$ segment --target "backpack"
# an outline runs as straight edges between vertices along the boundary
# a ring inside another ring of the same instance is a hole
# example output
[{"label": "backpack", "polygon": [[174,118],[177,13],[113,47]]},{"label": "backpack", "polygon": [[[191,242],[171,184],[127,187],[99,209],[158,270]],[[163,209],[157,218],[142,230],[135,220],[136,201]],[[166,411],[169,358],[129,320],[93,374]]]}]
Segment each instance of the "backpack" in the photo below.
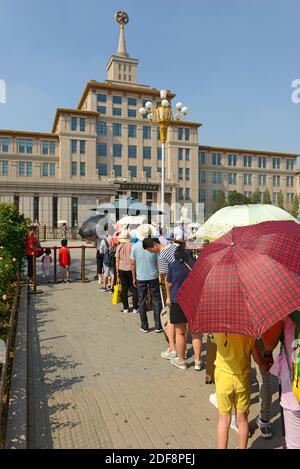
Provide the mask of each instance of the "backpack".
[{"label": "backpack", "polygon": [[110,253],[109,244],[106,238],[104,238],[104,242],[106,246],[106,249],[104,253],[103,259],[103,263],[104,265],[109,267],[111,266],[110,259]]},{"label": "backpack", "polygon": [[115,245],[113,245],[109,251],[109,265],[112,269],[115,265],[115,259],[117,246]]},{"label": "backpack", "polygon": [[293,363],[293,367],[291,375],[292,381],[292,386],[293,392],[298,403],[300,406],[300,311],[294,311],[290,316],[293,321],[294,321],[295,325],[295,339],[293,342],[293,357],[292,355]]}]

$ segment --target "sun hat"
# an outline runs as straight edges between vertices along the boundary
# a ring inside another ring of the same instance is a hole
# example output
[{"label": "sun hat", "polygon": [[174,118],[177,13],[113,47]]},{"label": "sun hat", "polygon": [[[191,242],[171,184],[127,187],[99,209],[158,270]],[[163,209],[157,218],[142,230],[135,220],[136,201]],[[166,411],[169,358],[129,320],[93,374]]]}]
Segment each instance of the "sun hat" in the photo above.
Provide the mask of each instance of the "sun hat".
[{"label": "sun hat", "polygon": [[125,243],[130,241],[130,237],[129,232],[126,228],[124,231],[123,229],[118,237],[120,243]]},{"label": "sun hat", "polygon": [[152,225],[148,224],[140,224],[136,229],[136,234],[141,241],[146,238],[148,237],[152,238],[156,238],[157,236],[157,230]]}]

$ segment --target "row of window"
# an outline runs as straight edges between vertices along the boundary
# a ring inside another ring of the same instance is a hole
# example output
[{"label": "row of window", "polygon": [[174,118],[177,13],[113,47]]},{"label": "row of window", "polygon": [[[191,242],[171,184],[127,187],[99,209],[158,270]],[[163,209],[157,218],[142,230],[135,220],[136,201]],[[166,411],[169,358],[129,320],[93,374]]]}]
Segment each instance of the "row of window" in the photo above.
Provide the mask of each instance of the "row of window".
[{"label": "row of window", "polygon": [[[18,175],[21,176],[26,176],[31,177],[32,175],[32,162],[20,161],[18,163]],[[55,163],[53,162],[48,163],[43,161],[42,166],[42,176],[46,177],[51,176],[49,177],[54,177],[55,175]],[[8,161],[3,160],[1,161],[0,162],[0,175],[3,176],[8,176],[9,165]]]},{"label": "row of window", "polygon": [[78,119],[79,121],[79,131],[81,132],[85,132],[86,128],[86,119],[84,118],[71,117],[71,131],[77,131],[78,129]]},{"label": "row of window", "polygon": [[[212,172],[212,184],[222,184],[222,172]],[[228,180],[228,184],[234,185],[237,184],[237,173],[228,173],[227,176]],[[252,185],[252,180],[253,174],[249,174],[243,174],[244,185]],[[258,186],[266,186],[267,176],[260,174],[258,177]],[[286,187],[294,187],[294,176],[286,176]],[[199,183],[206,183],[206,175],[205,171],[199,171]],[[280,175],[273,175],[272,180],[274,186],[280,186]]]},{"label": "row of window", "polygon": [[[102,157],[106,157],[107,155],[107,145],[106,143],[98,142],[97,145],[97,156]],[[112,156],[115,157],[122,157],[123,151],[123,145],[121,144],[113,144],[112,150],[113,148]],[[137,158],[137,146],[135,145],[128,145],[128,158]],[[148,146],[144,146],[143,149],[143,159],[151,159],[151,155],[152,147]],[[161,147],[157,147],[157,159],[161,161],[162,155],[162,151]]]},{"label": "row of window", "polygon": [[[187,168],[185,170],[185,178],[186,180],[190,180],[190,170],[191,169]],[[183,180],[183,168],[179,168],[179,180]]]},{"label": "row of window", "polygon": [[[86,174],[86,166],[85,162],[80,162],[79,168],[80,172],[79,171],[80,176],[85,176]],[[72,176],[76,176],[78,175],[77,173],[78,169],[78,165],[76,161],[72,161]]]},{"label": "row of window", "polygon": [[[107,176],[107,164],[99,164],[98,169],[99,175],[102,176]],[[120,165],[114,165],[113,168],[115,172],[115,176],[118,177],[122,177],[122,166]],[[128,166],[128,170],[131,174],[131,177],[137,177],[137,166],[130,166],[132,165]],[[144,165],[143,170],[146,173],[147,177],[151,178],[152,176],[152,168],[150,167],[145,167]],[[157,167],[157,173],[161,173],[161,167]]]},{"label": "row of window", "polygon": [[[268,158],[261,156],[243,155],[243,167],[252,167],[254,162],[254,158],[257,158],[258,168],[267,168],[267,162]],[[234,154],[227,154],[227,162],[228,166],[237,166],[238,155]],[[211,165],[221,165],[221,153],[212,153],[211,158]],[[281,165],[282,158],[272,158],[272,165],[273,169],[280,169]],[[285,166],[287,170],[293,170],[295,162],[293,159],[285,159]],[[206,152],[199,152],[199,165],[205,165],[207,158]]]},{"label": "row of window", "polygon": [[[102,121],[97,121],[97,125],[96,127],[98,136],[107,136],[107,123]],[[112,126],[112,132],[113,136],[121,137],[123,129],[122,128],[122,124],[120,123],[113,123]],[[136,138],[137,136],[137,125],[132,124],[128,124],[128,137],[131,138]],[[151,139],[151,126],[143,126],[143,138],[146,139]],[[156,130],[157,134],[157,138],[159,141],[160,137],[160,130],[158,126]]]},{"label": "row of window", "polygon": [[79,148],[80,154],[85,154],[86,152],[86,141],[84,140],[76,140],[72,139],[71,142],[71,152],[72,154],[76,154],[78,149],[78,141],[79,143]]},{"label": "row of window", "polygon": [[[206,193],[204,189],[200,189],[202,190],[199,190],[199,202],[205,202],[206,200]],[[274,204],[278,203],[279,192],[273,192],[272,195],[272,201]],[[294,193],[287,193],[286,196],[286,200],[288,203],[293,202],[294,198]],[[213,190],[212,192],[211,190],[211,199],[214,203],[216,200],[218,191],[217,190]],[[243,194],[250,199],[253,193],[250,191],[244,191]],[[263,202],[263,200],[264,192],[259,192],[259,197],[261,202]]]},{"label": "row of window", "polygon": [[[184,199],[184,190],[183,188],[179,188],[178,195],[178,197],[179,201],[183,201]],[[188,201],[190,200],[190,188],[186,188],[185,191],[185,200]]]},{"label": "row of window", "polygon": [[[97,93],[97,102],[107,103],[107,95],[105,94]],[[122,96],[117,95],[113,95],[112,98],[113,105],[114,104],[122,105]],[[137,106],[137,99],[133,97],[129,97],[128,96],[127,101],[128,106]]]},{"label": "row of window", "polygon": [[[32,154],[33,148],[33,140],[29,139],[17,139],[17,143],[18,153],[31,154]],[[45,155],[55,155],[56,153],[56,142],[54,141],[43,140],[42,143],[42,154]],[[5,138],[0,138],[0,152],[8,152],[9,150],[9,138],[3,137]]]},{"label": "row of window", "polygon": [[190,149],[184,148],[186,149],[182,148],[178,148],[178,160],[181,161],[183,160],[183,155],[185,151],[185,160],[188,161],[190,160]]}]

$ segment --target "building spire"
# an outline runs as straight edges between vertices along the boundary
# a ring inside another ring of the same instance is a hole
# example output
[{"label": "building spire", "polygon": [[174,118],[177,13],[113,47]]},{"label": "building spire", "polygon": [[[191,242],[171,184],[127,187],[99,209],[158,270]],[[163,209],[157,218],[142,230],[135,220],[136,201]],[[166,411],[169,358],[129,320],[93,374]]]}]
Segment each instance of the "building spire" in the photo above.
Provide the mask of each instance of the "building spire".
[{"label": "building spire", "polygon": [[120,56],[125,57],[129,57],[129,55],[126,51],[126,46],[124,30],[124,25],[128,23],[129,19],[128,15],[126,12],[122,11],[118,11],[117,13],[116,11],[115,18],[118,23],[119,23],[120,27],[120,31],[119,38],[117,55]]}]

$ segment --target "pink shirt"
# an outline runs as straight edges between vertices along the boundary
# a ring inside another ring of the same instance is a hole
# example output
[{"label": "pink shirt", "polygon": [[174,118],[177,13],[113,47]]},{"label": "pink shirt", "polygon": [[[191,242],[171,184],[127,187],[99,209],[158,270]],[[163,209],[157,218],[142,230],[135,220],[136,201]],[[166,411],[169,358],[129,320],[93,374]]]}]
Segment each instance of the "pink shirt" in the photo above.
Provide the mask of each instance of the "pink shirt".
[{"label": "pink shirt", "polygon": [[125,271],[129,271],[132,269],[131,264],[130,255],[132,246],[132,242],[128,242],[124,243],[120,243],[117,247],[116,254],[116,261],[119,262],[119,270]]},{"label": "pink shirt", "polygon": [[283,408],[293,411],[300,411],[300,406],[296,399],[292,389],[292,384],[290,371],[293,367],[292,361],[293,349],[292,344],[294,340],[295,336],[295,324],[293,320],[289,317],[287,317],[284,324],[284,336],[286,345],[286,349],[290,362],[290,368],[288,365],[285,352],[283,351],[275,360],[273,365],[270,370],[273,375],[277,376],[280,381],[282,389],[282,392],[280,404]]}]

